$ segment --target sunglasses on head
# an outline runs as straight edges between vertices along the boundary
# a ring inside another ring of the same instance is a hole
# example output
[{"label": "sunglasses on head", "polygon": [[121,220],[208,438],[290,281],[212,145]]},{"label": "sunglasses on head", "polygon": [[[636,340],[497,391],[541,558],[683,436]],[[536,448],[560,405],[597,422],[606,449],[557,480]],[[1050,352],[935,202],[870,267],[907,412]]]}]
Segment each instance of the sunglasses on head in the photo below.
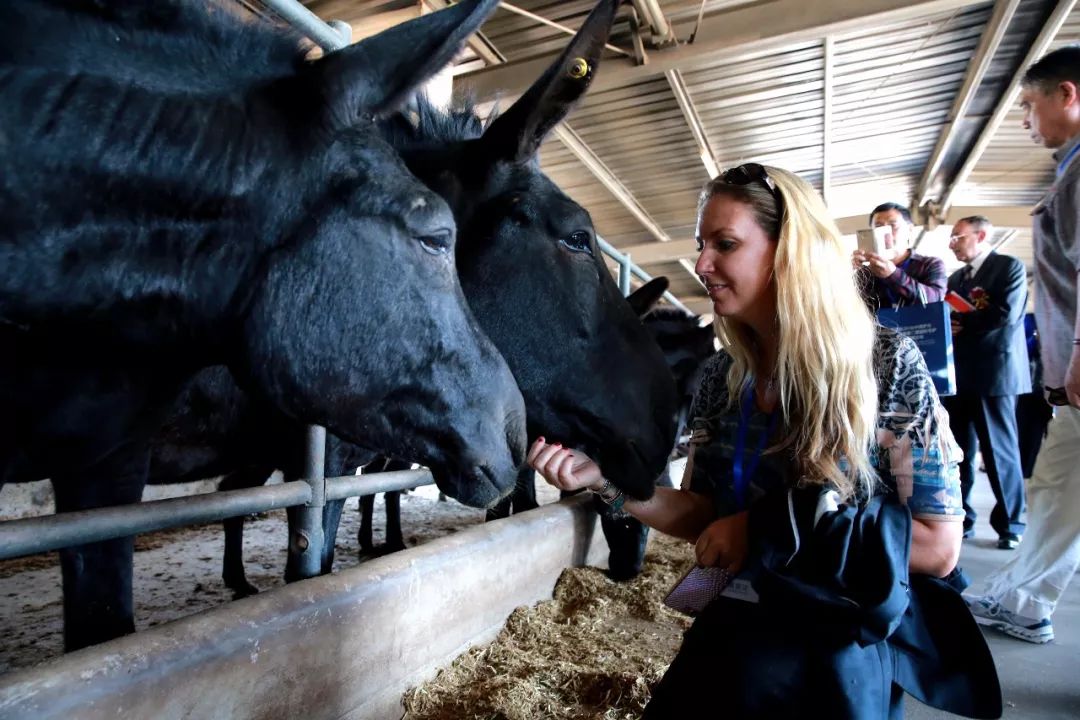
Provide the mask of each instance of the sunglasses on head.
[{"label": "sunglasses on head", "polygon": [[779,209],[783,209],[783,199],[775,182],[768,174],[764,166],[758,163],[746,163],[725,171],[721,176],[721,180],[727,184],[743,186],[756,182],[760,182],[770,191],[777,203]]},{"label": "sunglasses on head", "polygon": [[1048,386],[1045,386],[1047,402],[1053,406],[1067,406],[1070,404],[1066,390],[1064,387],[1060,388],[1052,388]]}]

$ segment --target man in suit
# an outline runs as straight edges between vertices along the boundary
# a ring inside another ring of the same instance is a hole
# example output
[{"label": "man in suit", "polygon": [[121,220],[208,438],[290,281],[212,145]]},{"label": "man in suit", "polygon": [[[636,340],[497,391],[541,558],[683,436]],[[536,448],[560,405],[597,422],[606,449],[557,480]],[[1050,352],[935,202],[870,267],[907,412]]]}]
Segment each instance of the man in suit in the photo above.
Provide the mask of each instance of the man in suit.
[{"label": "man in suit", "polygon": [[948,278],[948,289],[966,299],[975,309],[951,315],[958,394],[943,400],[950,417],[951,430],[966,455],[960,469],[965,518],[965,537],[973,536],[976,514],[969,501],[975,470],[974,456],[977,446],[981,451],[996,502],[989,521],[999,537],[998,548],[1013,550],[1019,545],[1024,528],[1025,501],[1015,413],[1017,396],[1032,390],[1023,320],[1028,297],[1025,267],[1018,259],[991,251],[989,240],[994,227],[984,216],[972,216],[955,223],[949,249],[966,265]]}]

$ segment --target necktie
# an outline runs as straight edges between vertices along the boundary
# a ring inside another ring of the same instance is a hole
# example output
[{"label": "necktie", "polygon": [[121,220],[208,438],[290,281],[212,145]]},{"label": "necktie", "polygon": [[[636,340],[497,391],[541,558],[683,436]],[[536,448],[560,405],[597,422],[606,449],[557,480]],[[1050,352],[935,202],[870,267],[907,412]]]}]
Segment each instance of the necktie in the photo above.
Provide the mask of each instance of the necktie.
[{"label": "necktie", "polygon": [[960,284],[962,291],[966,292],[969,288],[973,279],[974,271],[973,266],[969,265],[964,268]]}]

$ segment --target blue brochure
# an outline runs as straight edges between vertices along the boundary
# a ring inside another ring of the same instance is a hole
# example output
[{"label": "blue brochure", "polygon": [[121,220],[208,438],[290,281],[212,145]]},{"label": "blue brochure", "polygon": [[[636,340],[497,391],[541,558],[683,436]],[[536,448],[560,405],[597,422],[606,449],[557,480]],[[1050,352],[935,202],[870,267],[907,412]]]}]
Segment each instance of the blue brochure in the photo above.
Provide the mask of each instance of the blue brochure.
[{"label": "blue brochure", "polygon": [[923,305],[914,305],[893,309],[883,309],[878,311],[878,319],[881,325],[893,328],[911,338],[922,352],[939,396],[952,395],[956,393],[956,380],[949,306],[942,301]]}]

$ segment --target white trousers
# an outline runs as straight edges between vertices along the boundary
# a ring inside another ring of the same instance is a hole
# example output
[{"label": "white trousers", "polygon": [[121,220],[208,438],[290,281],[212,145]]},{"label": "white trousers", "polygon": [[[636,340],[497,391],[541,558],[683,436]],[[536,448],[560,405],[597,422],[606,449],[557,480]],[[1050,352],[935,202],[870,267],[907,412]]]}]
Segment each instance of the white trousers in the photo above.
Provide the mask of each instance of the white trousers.
[{"label": "white trousers", "polygon": [[1037,620],[1049,617],[1080,564],[1080,410],[1070,407],[1057,407],[1036,461],[1032,476],[1027,482],[1027,525],[1023,540],[1008,562],[990,574],[985,583],[984,597],[997,601],[1007,610],[1024,617]]}]

